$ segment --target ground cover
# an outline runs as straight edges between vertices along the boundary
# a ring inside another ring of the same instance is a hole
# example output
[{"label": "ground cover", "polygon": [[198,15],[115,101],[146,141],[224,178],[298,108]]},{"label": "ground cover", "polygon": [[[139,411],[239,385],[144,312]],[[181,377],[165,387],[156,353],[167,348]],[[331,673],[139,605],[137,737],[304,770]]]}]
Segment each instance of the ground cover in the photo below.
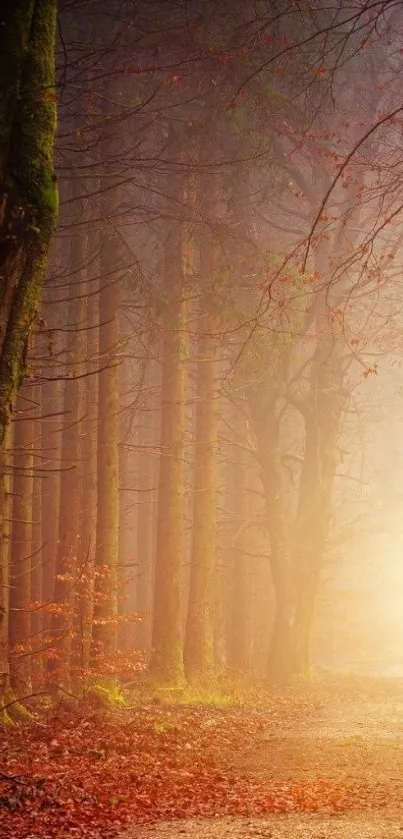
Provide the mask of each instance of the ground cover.
[{"label": "ground cover", "polygon": [[300,818],[301,826],[310,814],[317,819],[391,819],[397,831],[403,824],[403,711],[403,681],[340,679],[322,680],[314,685],[292,686],[285,691],[262,694],[252,704],[198,705],[137,701],[135,705],[114,711],[86,706],[59,706],[45,717],[41,715],[27,725],[2,730],[0,736],[0,839],[67,839],[109,839],[120,834],[129,836],[171,822],[198,824],[196,819],[207,819],[217,827],[220,819],[240,819],[246,825],[267,817]]}]

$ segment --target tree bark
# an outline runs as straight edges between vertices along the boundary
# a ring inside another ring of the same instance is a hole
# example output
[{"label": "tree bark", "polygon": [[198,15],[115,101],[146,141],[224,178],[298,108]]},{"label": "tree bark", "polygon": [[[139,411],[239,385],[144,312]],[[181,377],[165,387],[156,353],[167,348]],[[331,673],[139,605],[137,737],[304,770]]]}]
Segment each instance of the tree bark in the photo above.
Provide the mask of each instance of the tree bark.
[{"label": "tree bark", "polygon": [[[98,674],[107,677],[113,670],[113,657],[116,651],[117,637],[117,570],[119,546],[119,381],[118,354],[119,334],[118,319],[120,276],[119,247],[120,239],[109,227],[103,245],[101,260],[101,286],[99,296],[99,356],[101,370],[99,374],[97,461],[97,512],[94,593],[94,606],[91,651],[91,662]],[[117,258],[119,268],[117,273],[116,268]]]},{"label": "tree bark", "polygon": [[27,696],[31,690],[31,613],[29,608],[31,600],[31,575],[33,503],[33,450],[34,422],[29,416],[32,412],[32,405],[29,396],[30,389],[23,387],[18,397],[13,440],[14,455],[13,460],[13,489],[12,530],[10,572],[10,626],[9,630],[10,648],[10,668],[11,686],[17,696]]},{"label": "tree bark", "polygon": [[4,440],[12,409],[23,376],[28,335],[36,314],[46,263],[46,257],[53,232],[57,210],[57,195],[53,166],[53,149],[55,126],[54,57],[56,17],[56,0],[20,0],[20,2],[8,3],[2,13],[2,25],[0,29],[0,298],[0,446],[4,445]]},{"label": "tree bark", "polygon": [[294,561],[296,588],[296,606],[294,624],[296,659],[296,668],[298,672],[306,675],[310,668],[310,640],[317,592],[331,516],[333,482],[338,461],[337,442],[343,415],[346,405],[346,392],[343,386],[343,344],[332,332],[330,325],[321,317],[317,330],[317,344],[312,363],[309,394],[306,401],[305,416],[305,427],[306,431],[304,460],[300,479],[299,500],[295,531]]},{"label": "tree bark", "polygon": [[[57,194],[53,166],[53,148],[55,128],[54,60],[56,23],[56,0],[17,0],[2,10],[2,25],[0,29],[0,460],[7,459],[5,443],[12,410],[24,372],[28,335],[36,314],[46,265],[46,258],[57,214]],[[0,516],[3,544],[7,542],[7,490],[3,483],[0,498]],[[7,621],[8,596],[2,591],[3,630]],[[3,631],[3,646],[8,642]],[[8,573],[4,565],[3,576]]]},{"label": "tree bark", "polygon": [[[140,428],[139,432],[140,448],[138,463],[139,486],[143,491],[138,493],[137,548],[138,567],[137,572],[137,612],[141,620],[137,626],[136,639],[137,637],[139,649],[149,651],[151,646],[153,588],[154,564],[153,555],[154,537],[155,487],[157,479],[155,457],[153,450],[157,449],[155,419],[156,406],[154,394],[140,415]],[[148,386],[154,384],[155,370],[155,363],[151,362],[151,367],[148,379]]]},{"label": "tree bark", "polygon": [[[89,667],[93,611],[94,565],[96,542],[97,500],[97,433],[98,411],[98,374],[97,369],[99,365],[98,344],[98,299],[93,293],[94,282],[89,282],[85,269],[82,273],[84,298],[83,305],[83,320],[86,326],[84,342],[85,376],[83,383],[83,413],[81,451],[82,493],[82,507],[80,513],[80,540],[78,548],[78,557],[76,595],[74,607],[75,638],[74,647],[74,660],[81,679],[85,681],[85,675]],[[86,231],[83,252],[86,262],[89,257],[89,244],[95,244]]]},{"label": "tree bark", "polygon": [[[40,607],[43,601],[43,574],[42,553],[43,549],[41,524],[42,516],[42,498],[41,489],[42,479],[41,470],[42,464],[39,455],[40,453],[41,421],[37,418],[34,422],[34,443],[32,517],[32,536],[31,585],[31,599],[34,606],[31,616],[32,650],[32,677],[33,691],[40,690],[44,683],[44,665],[43,648],[44,644],[43,633],[43,611]],[[34,390],[34,400],[40,406],[40,393],[41,389],[38,384]]]},{"label": "tree bark", "polygon": [[9,623],[9,566],[11,535],[11,456],[9,448],[10,427],[6,433],[6,438],[0,450],[0,722],[6,722],[8,718],[7,712],[1,709],[10,684],[9,657],[9,637],[8,633]]},{"label": "tree bark", "polygon": [[[60,497],[61,437],[63,403],[62,382],[49,380],[56,377],[58,368],[56,363],[52,364],[52,356],[57,359],[61,348],[58,341],[55,347],[52,332],[49,332],[49,340],[47,350],[47,356],[42,365],[41,401],[42,411],[40,444],[41,448],[41,467],[43,471],[43,478],[41,482],[41,508],[42,512],[41,527],[42,596],[44,605],[43,615],[44,639],[47,645],[50,641],[49,633],[51,622],[51,603],[53,602],[56,567]],[[53,311],[49,311],[49,318],[53,319]],[[47,297],[45,288],[45,303]]]},{"label": "tree bark", "polygon": [[249,626],[250,612],[250,605],[248,596],[250,585],[249,575],[251,559],[246,556],[247,543],[246,532],[248,510],[247,505],[248,471],[246,449],[239,447],[245,444],[244,424],[241,414],[237,411],[235,418],[236,442],[231,448],[232,460],[230,474],[229,500],[231,501],[231,512],[233,516],[232,537],[230,542],[232,567],[231,593],[229,602],[228,663],[231,667],[240,670],[246,670],[250,664],[250,630]]},{"label": "tree bark", "polygon": [[[183,473],[186,379],[184,360],[185,310],[183,299],[183,276],[182,253],[183,235],[181,219],[172,223],[165,246],[165,310],[163,322],[162,360],[161,426],[155,573],[153,630],[152,641],[151,673],[162,683],[175,684],[182,682],[184,675],[182,641],[181,591],[183,535]],[[181,177],[176,175],[175,208],[183,201],[183,186]]]},{"label": "tree bark", "polygon": [[[267,663],[267,674],[270,681],[285,681],[294,673],[294,645],[293,624],[295,601],[290,545],[284,470],[281,458],[278,420],[276,416],[276,402],[274,394],[268,394],[265,398],[251,387],[248,395],[256,435],[258,460],[261,468],[261,477],[264,490],[267,527],[270,541],[270,564],[273,584],[275,592],[275,610]],[[265,386],[270,389],[270,382]]]},{"label": "tree bark", "polygon": [[[217,408],[217,370],[216,347],[209,331],[214,327],[209,305],[204,298],[199,318],[199,327],[197,375],[195,462],[190,586],[184,652],[185,671],[188,678],[192,679],[203,678],[211,672],[214,662],[213,623],[214,601],[214,579],[216,548],[217,452],[218,419]],[[208,242],[206,246],[214,247],[214,243]]]},{"label": "tree bark", "polygon": [[[77,560],[80,543],[80,516],[82,507],[81,488],[81,455],[83,400],[83,382],[81,374],[84,355],[82,337],[83,312],[82,293],[82,286],[70,278],[68,313],[67,317],[68,331],[65,352],[66,357],[64,391],[64,425],[62,433],[61,452],[60,498],[55,582],[54,589],[54,612],[51,623],[52,641],[56,656],[50,661],[49,671],[53,682],[67,690],[71,690],[72,668],[72,655],[74,627],[74,610],[78,565]],[[70,242],[71,263],[73,276],[80,276],[79,271],[84,257],[82,235],[76,234]],[[76,334],[74,328],[78,326],[80,331]]]}]

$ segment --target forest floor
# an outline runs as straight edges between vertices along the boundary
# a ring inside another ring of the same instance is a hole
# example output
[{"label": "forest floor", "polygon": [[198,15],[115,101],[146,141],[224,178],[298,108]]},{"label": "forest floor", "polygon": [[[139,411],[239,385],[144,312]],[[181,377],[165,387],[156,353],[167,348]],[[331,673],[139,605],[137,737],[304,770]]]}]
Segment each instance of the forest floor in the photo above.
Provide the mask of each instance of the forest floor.
[{"label": "forest floor", "polygon": [[139,704],[114,712],[62,705],[46,718],[42,716],[26,726],[3,729],[0,734],[0,839],[111,839],[117,835],[122,839],[245,839],[322,839],[335,836],[345,839],[377,839],[403,837],[403,680],[349,678],[325,679],[314,684],[290,688],[281,694],[258,694],[251,705],[230,706],[170,704],[166,702]]}]

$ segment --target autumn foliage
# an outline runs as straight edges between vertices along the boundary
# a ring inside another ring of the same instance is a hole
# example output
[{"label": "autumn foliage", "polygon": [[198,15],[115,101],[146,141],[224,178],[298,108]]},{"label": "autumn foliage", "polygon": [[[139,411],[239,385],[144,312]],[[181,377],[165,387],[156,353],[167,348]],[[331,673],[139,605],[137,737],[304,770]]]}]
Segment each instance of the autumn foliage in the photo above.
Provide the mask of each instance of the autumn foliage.
[{"label": "autumn foliage", "polygon": [[[0,837],[20,839],[36,836],[46,839],[76,837],[98,839],[116,836],[131,824],[144,824],[194,817],[242,816],[259,817],[271,813],[346,813],[350,811],[384,809],[399,792],[397,784],[367,774],[365,762],[357,767],[357,745],[348,737],[335,749],[330,740],[322,746],[315,736],[316,721],[331,714],[333,707],[348,709],[358,685],[354,684],[330,696],[320,689],[269,697],[252,707],[179,706],[156,702],[110,713],[87,704],[75,709],[64,704],[25,728],[22,740],[21,730],[11,729],[3,738],[0,750]],[[316,741],[317,748],[322,750],[322,759],[309,761],[309,750]],[[304,770],[301,754],[307,752],[309,771]],[[372,743],[361,746],[370,761]]]}]

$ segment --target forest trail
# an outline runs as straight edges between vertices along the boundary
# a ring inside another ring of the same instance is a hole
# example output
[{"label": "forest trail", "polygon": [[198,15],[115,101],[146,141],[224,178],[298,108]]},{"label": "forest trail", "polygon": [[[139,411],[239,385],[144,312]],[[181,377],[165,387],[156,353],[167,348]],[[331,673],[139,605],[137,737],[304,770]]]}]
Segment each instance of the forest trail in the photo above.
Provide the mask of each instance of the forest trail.
[{"label": "forest trail", "polygon": [[353,815],[341,817],[331,817],[318,814],[307,815],[299,814],[271,816],[262,819],[234,818],[217,819],[216,821],[198,820],[164,823],[154,827],[136,829],[128,831],[121,839],[401,839],[403,832],[403,820],[393,815],[387,818],[376,815],[367,816]]},{"label": "forest trail", "polygon": [[277,777],[292,778],[296,772],[299,777],[304,776],[381,781],[403,782],[403,680],[386,679],[358,681],[346,679],[335,683],[323,697],[323,704],[319,707],[319,698],[312,712],[284,724],[279,731],[268,732],[262,738],[259,749],[245,747],[245,752],[242,756],[241,765],[247,770],[267,778]]},{"label": "forest trail", "polygon": [[179,839],[305,839],[395,839],[403,836],[403,680],[336,678],[292,687],[282,692],[260,692],[250,704],[225,707],[172,704],[165,702],[136,702],[114,713],[83,706],[60,708],[22,728],[3,730],[0,740],[0,839]]},{"label": "forest trail", "polygon": [[[232,839],[361,839],[399,839],[403,836],[403,679],[357,680],[346,678],[329,685],[320,702],[321,688],[308,689],[312,700],[311,710],[285,722],[279,727],[263,726],[259,737],[245,742],[227,758],[233,770],[263,781],[297,785],[302,782],[324,787],[332,780],[340,784],[340,790],[350,786],[358,793],[348,804],[349,813],[339,812],[345,808],[326,804],[315,811],[311,799],[312,812],[268,814],[260,818],[232,817],[204,820],[198,819],[168,822],[141,829],[132,829],[124,834],[124,839]],[[372,788],[375,793],[385,789],[389,791],[388,799],[382,802],[380,808],[372,807],[366,796],[363,802],[360,796],[360,789]]]}]

